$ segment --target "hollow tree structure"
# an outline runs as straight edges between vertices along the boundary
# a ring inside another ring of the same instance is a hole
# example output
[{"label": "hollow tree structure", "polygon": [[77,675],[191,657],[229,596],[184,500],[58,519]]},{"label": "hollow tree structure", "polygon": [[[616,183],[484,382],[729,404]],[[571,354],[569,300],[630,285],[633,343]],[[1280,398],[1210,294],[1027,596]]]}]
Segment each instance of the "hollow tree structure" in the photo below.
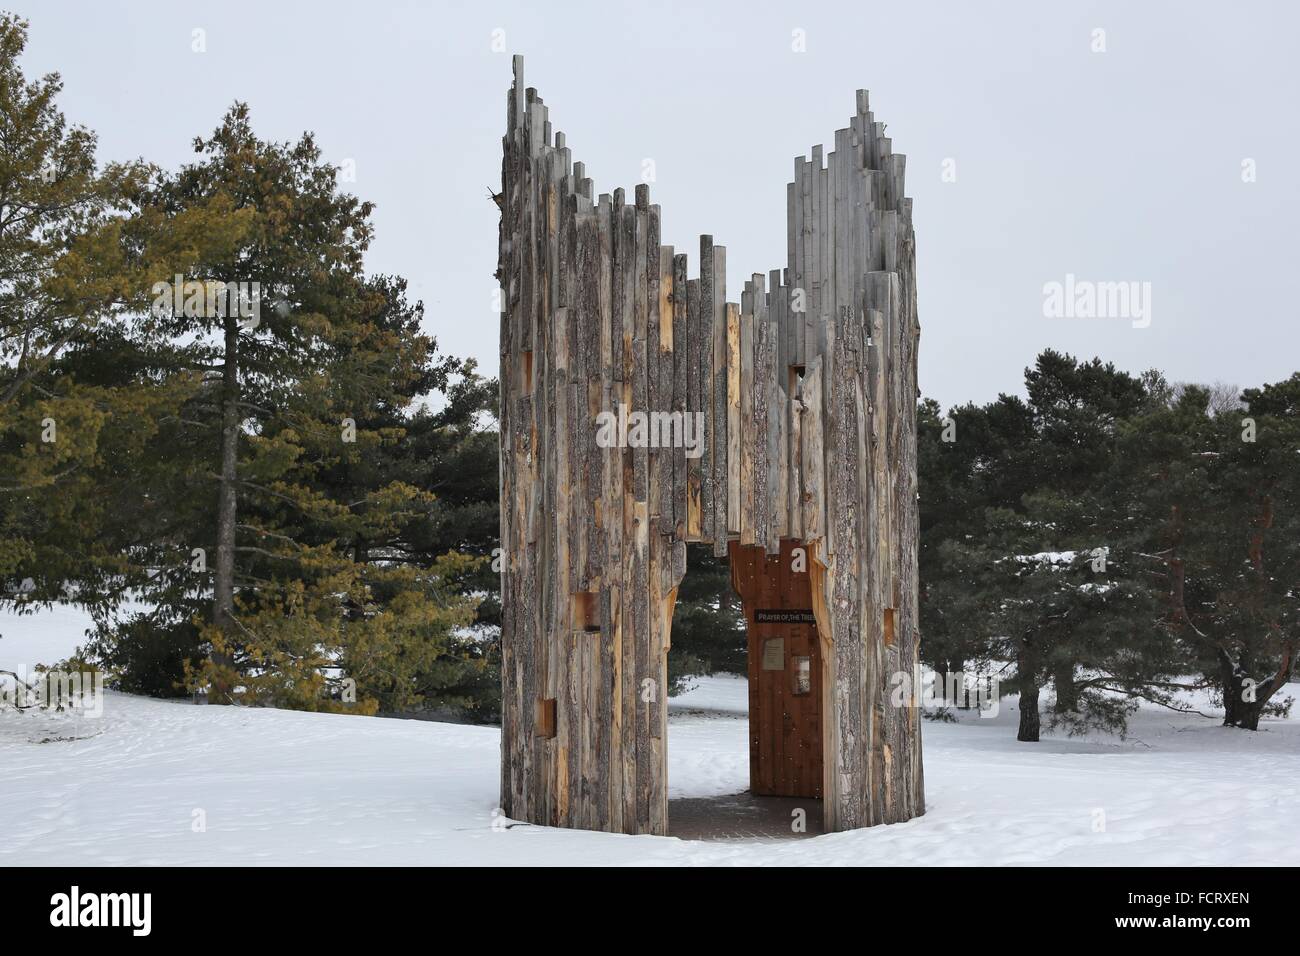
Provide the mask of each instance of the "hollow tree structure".
[{"label": "hollow tree structure", "polygon": [[539,824],[659,835],[667,832],[666,663],[677,587],[685,574],[687,542],[710,543],[715,555],[728,555],[747,618],[750,667],[751,790],[821,798],[827,831],[906,820],[924,811],[919,716],[892,696],[899,679],[912,679],[917,665],[916,310],[911,200],[904,197],[904,165],[860,90],[851,124],[835,133],[835,151],[798,158],[787,191],[787,266],[747,280],[738,303],[727,302],[725,249],[702,235],[694,278],[685,255],[661,243],[661,216],[645,185],[598,195],[533,89],[524,86],[522,58],[515,57],[504,142],[498,275],[502,289],[500,352],[503,714],[501,800],[506,816]]}]

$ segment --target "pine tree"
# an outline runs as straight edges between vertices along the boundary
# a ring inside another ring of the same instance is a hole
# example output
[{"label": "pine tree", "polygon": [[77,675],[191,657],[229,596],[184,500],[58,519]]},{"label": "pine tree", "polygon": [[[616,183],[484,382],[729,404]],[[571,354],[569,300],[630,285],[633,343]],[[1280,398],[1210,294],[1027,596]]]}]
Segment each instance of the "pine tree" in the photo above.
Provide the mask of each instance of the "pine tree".
[{"label": "pine tree", "polygon": [[[1039,692],[1049,681],[1057,690],[1051,720],[1075,732],[1096,726],[1121,730],[1138,697],[1168,703],[1167,680],[1180,660],[1169,633],[1160,629],[1154,594],[1136,555],[1141,539],[1133,527],[1124,485],[1111,475],[1121,423],[1142,413],[1150,401],[1148,384],[1097,360],[1085,362],[1048,350],[1025,373],[1029,402],[1005,396],[985,406],[954,409],[944,423],[933,404],[924,409],[920,454],[922,547],[921,554],[923,655],[941,672],[974,660],[987,667],[1015,666],[1008,684],[1020,692],[1020,740],[1037,741],[1040,731]],[[935,440],[946,425],[955,441]]]},{"label": "pine tree", "polygon": [[987,635],[971,625],[971,568],[963,568],[963,555],[991,533],[986,523],[989,509],[1013,509],[1034,486],[1036,472],[1032,461],[1033,425],[1031,409],[1016,397],[1003,395],[983,407],[968,403],[943,416],[937,403],[924,400],[918,410],[919,550],[920,609],[923,659],[936,670],[936,685],[943,688],[948,677],[989,656]]},{"label": "pine tree", "polygon": [[133,305],[145,273],[130,238],[132,214],[149,170],[140,163],[97,165],[95,134],[68,123],[55,102],[63,84],[56,73],[29,81],[18,64],[28,39],[26,21],[0,13],[0,604],[22,610],[64,599],[99,606],[123,563],[108,531],[116,518],[109,505],[122,464],[147,438],[151,421],[175,398],[167,389],[143,387],[110,374],[95,376],[80,359]]},{"label": "pine tree", "polygon": [[105,650],[134,628],[197,638],[203,659],[190,668],[189,683],[217,701],[250,700],[303,708],[402,709],[419,703],[418,675],[445,651],[454,632],[472,622],[474,601],[447,586],[477,562],[454,552],[414,561],[407,531],[436,512],[437,497],[389,467],[404,440],[412,397],[444,386],[463,367],[435,355],[433,342],[419,332],[420,310],[406,305],[401,282],[364,277],[361,258],[371,237],[371,206],[337,190],[335,169],[322,162],[310,134],[293,144],[268,143],[254,136],[247,107],[237,103],[210,138],[195,140],[198,161],[156,181],[143,199],[139,219],[154,302],[134,319],[128,342],[141,376],[167,383],[185,381],[193,388],[161,422],[157,437],[140,462],[138,502],[128,511],[138,534],[130,544],[132,583],[151,611],[98,634]]},{"label": "pine tree", "polygon": [[415,677],[423,707],[460,718],[484,722],[498,718],[500,703],[500,628],[499,475],[497,433],[493,426],[498,383],[478,377],[473,361],[465,361],[431,384],[442,401],[436,408],[423,404],[401,418],[404,440],[383,450],[387,473],[437,496],[433,508],[407,525],[402,532],[400,560],[426,564],[450,550],[479,559],[447,580],[448,588],[479,600],[472,624],[452,634],[444,651]]},{"label": "pine tree", "polygon": [[1242,392],[1245,408],[1212,407],[1212,389],[1192,385],[1133,424],[1120,448],[1120,460],[1128,464],[1127,484],[1141,489],[1139,515],[1148,532],[1146,550],[1151,572],[1167,601],[1167,624],[1178,632],[1190,661],[1219,692],[1225,712],[1224,724],[1253,730],[1295,667],[1300,619],[1296,583],[1300,578],[1300,472],[1295,460],[1300,443],[1300,378],[1299,374],[1286,381]]},{"label": "pine tree", "polygon": [[687,572],[680,585],[672,623],[672,643],[668,657],[670,693],[677,693],[686,688],[690,676],[713,674],[717,672],[747,674],[747,639],[739,597],[732,586],[728,559],[715,557],[709,545],[688,544]]}]

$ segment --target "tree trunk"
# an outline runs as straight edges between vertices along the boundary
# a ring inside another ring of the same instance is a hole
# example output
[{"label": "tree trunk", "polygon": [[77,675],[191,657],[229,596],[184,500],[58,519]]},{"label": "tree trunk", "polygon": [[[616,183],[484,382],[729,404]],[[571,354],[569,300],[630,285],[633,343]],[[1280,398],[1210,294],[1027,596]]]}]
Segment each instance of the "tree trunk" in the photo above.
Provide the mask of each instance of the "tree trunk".
[{"label": "tree trunk", "polygon": [[1039,696],[1040,692],[1037,657],[1031,650],[1028,639],[1023,640],[1017,661],[1019,692],[1019,723],[1017,740],[1024,742],[1038,742],[1040,738]]},{"label": "tree trunk", "polygon": [[[225,343],[221,395],[222,423],[216,559],[215,564],[213,622],[221,630],[229,645],[234,639],[234,574],[237,508],[237,467],[239,427],[238,321],[235,316],[225,318]],[[231,688],[225,679],[215,680],[209,699],[215,703],[229,703]],[[234,662],[231,653],[213,651],[212,662],[219,667],[227,668]]]},{"label": "tree trunk", "polygon": [[1253,692],[1248,693],[1249,680],[1237,667],[1227,654],[1220,652],[1219,657],[1220,684],[1225,712],[1223,726],[1232,726],[1254,731],[1258,729],[1258,724],[1264,706],[1273,691],[1266,684],[1254,687]]},{"label": "tree trunk", "polygon": [[966,689],[964,670],[965,662],[961,660],[948,660],[947,665],[948,672],[957,676],[959,683],[956,689],[957,695],[955,703],[958,709],[966,710],[971,709]]},{"label": "tree trunk", "polygon": [[[966,690],[964,675],[965,662],[959,659],[940,660],[935,662],[934,687],[935,697],[945,706],[951,706],[964,710],[971,709]],[[950,693],[949,680],[956,680],[955,695]],[[975,690],[973,684],[970,688],[973,694]]]},{"label": "tree trunk", "polygon": [[1021,684],[1019,708],[1019,723],[1017,740],[1024,742],[1036,742],[1040,741],[1039,686],[1032,678],[1027,681],[1022,680]]},{"label": "tree trunk", "polygon": [[1073,662],[1063,662],[1058,664],[1054,670],[1053,681],[1056,694],[1055,710],[1059,712],[1077,712],[1077,703],[1078,697],[1074,681],[1075,668]]}]

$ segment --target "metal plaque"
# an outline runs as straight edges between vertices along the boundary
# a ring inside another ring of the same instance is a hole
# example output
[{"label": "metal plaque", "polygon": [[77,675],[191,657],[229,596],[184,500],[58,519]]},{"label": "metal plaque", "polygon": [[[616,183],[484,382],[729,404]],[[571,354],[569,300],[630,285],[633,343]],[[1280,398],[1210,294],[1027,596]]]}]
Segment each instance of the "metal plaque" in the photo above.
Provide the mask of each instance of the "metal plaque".
[{"label": "metal plaque", "polygon": [[762,660],[762,670],[767,671],[781,671],[785,669],[785,642],[784,638],[765,639]]}]

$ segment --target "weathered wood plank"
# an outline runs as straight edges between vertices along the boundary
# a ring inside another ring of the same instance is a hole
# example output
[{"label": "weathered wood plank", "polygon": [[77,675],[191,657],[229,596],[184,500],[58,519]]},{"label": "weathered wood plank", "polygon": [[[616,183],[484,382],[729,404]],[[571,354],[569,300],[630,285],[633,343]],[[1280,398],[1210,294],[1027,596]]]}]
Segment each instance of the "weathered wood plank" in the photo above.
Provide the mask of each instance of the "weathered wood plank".
[{"label": "weathered wood plank", "polygon": [[[620,625],[621,689],[623,707],[622,740],[623,777],[622,788],[624,832],[637,832],[637,729],[639,710],[637,690],[639,678],[637,659],[638,632],[634,620],[635,593],[644,580],[637,572],[635,553],[636,531],[632,521],[635,496],[633,450],[625,448],[620,451],[622,499],[619,510],[621,523]],[[633,407],[635,306],[636,292],[635,280],[637,211],[634,205],[624,205],[622,211],[621,257],[615,267],[620,272],[624,293],[621,304],[622,368],[619,378],[618,401],[628,407]]]},{"label": "weathered wood plank", "polygon": [[[680,254],[672,256],[673,281],[672,285],[674,354],[673,365],[672,409],[682,416],[684,434],[688,426],[693,429],[693,418],[689,420],[689,367],[692,355],[687,314],[687,255]],[[674,540],[684,545],[687,537],[687,465],[685,441],[681,446],[673,451]],[[674,559],[675,580],[681,581]],[[684,563],[680,571],[684,574]]]},{"label": "weathered wood plank", "polygon": [[[700,283],[698,279],[692,279],[687,282],[688,341],[692,343],[687,353],[689,409],[702,434],[707,426],[707,416],[704,399],[704,382],[701,375],[703,346],[702,315],[700,300]],[[687,540],[696,543],[703,539],[704,516],[703,511],[703,479],[704,469],[703,446],[687,462],[687,482],[686,489],[688,505]],[[701,434],[701,446],[708,435]]]},{"label": "weathered wood plank", "polygon": [[754,365],[755,347],[754,284],[751,279],[742,300],[743,304],[740,333],[740,417],[742,424],[740,473],[741,485],[741,496],[739,541],[743,545],[753,545],[755,541],[755,468],[758,457],[756,435],[754,424]]},{"label": "weathered wood plank", "polygon": [[[627,828],[624,791],[629,755],[623,742],[630,719],[627,711],[630,687],[623,630],[624,593],[622,569],[625,563],[623,541],[623,451],[616,443],[603,449],[603,483],[600,493],[601,530],[603,534],[604,565],[601,571],[602,693],[608,686],[609,710],[607,811],[610,829],[621,831]],[[627,237],[625,192],[617,188],[607,204],[602,196],[600,211],[602,336],[601,341],[601,411],[617,414],[619,404],[624,401],[625,365],[630,348],[624,341],[627,314],[630,310],[627,267],[633,251]],[[604,302],[607,289],[608,313]]]},{"label": "weathered wood plank", "polygon": [[803,387],[801,435],[802,444],[801,474],[803,485],[803,513],[802,517],[803,541],[812,542],[823,538],[825,534],[825,467],[823,415],[824,401],[823,397],[821,356],[813,359],[804,376]]},{"label": "weathered wood plank", "polygon": [[774,371],[773,328],[767,320],[762,275],[755,274],[754,358],[753,362],[752,413],[754,461],[753,466],[753,520],[755,544],[767,549],[770,539],[771,489],[769,479],[772,461],[768,453],[770,385]]},{"label": "weathered wood plank", "polygon": [[826,382],[828,405],[826,442],[836,452],[827,460],[827,540],[832,544],[835,557],[830,569],[830,598],[836,681],[835,706],[839,731],[836,758],[842,789],[839,810],[841,826],[855,827],[867,824],[869,809],[865,794],[869,791],[867,747],[871,738],[870,727],[863,735],[863,714],[870,714],[862,679],[861,603],[854,543],[857,534],[858,482],[858,422],[856,415],[856,386],[850,370],[846,324],[846,309],[842,309],[835,326],[834,344],[837,377]]},{"label": "weathered wood plank", "polygon": [[[673,263],[674,251],[672,246],[660,246],[659,251],[658,305],[657,310],[658,325],[656,338],[658,351],[657,370],[658,380],[654,410],[670,416],[674,409],[675,353],[674,324],[674,280]],[[660,448],[657,454],[658,513],[659,517],[658,533],[671,536],[675,533],[674,470],[680,442]],[[654,208],[658,222],[658,206]]]},{"label": "weathered wood plank", "polygon": [[803,515],[802,449],[803,375],[796,371],[791,371],[789,375],[789,393],[785,417],[789,424],[787,461],[788,465],[788,480],[787,489],[788,535],[797,540],[804,540]]},{"label": "weathered wood plank", "polygon": [[729,506],[728,497],[727,450],[728,446],[727,433],[728,420],[727,397],[728,372],[727,367],[726,286],[726,249],[721,246],[713,246],[712,317],[713,347],[713,404],[712,463],[715,504],[713,529],[714,555],[723,558],[727,553],[727,521]]},{"label": "weathered wood plank", "polygon": [[714,349],[715,345],[713,304],[715,300],[713,288],[714,276],[714,250],[712,236],[700,236],[700,268],[699,291],[700,327],[700,396],[705,425],[703,453],[700,460],[701,504],[701,536],[703,541],[712,541],[716,532],[715,515],[715,476],[713,462],[714,453],[715,417],[714,389],[718,386],[714,379]]},{"label": "weathered wood plank", "polygon": [[728,302],[726,310],[727,350],[727,443],[726,466],[728,507],[727,516],[727,533],[738,535],[740,531],[742,438],[741,431],[741,350],[740,307]]},{"label": "weathered wood plank", "polygon": [[[596,443],[596,418],[602,410],[602,351],[605,334],[600,306],[601,245],[597,217],[591,204],[575,196],[574,201],[580,210],[577,220],[579,249],[576,264],[578,275],[577,307],[581,352],[578,371],[585,386],[586,410],[585,426],[578,433],[582,440],[582,502],[589,515],[598,515],[605,457]],[[579,590],[595,590],[603,569],[603,551],[599,523],[593,520],[585,520],[584,562]]]},{"label": "weathered wood plank", "polygon": [[644,250],[646,258],[644,268],[646,277],[645,356],[647,384],[644,410],[647,416],[646,440],[647,494],[648,513],[651,524],[650,534],[657,534],[660,528],[662,497],[661,481],[662,473],[661,462],[669,456],[659,447],[659,438],[655,415],[665,409],[666,403],[660,393],[662,381],[660,376],[661,288],[660,210],[658,206],[649,204],[647,185],[645,219],[646,232]]},{"label": "weathered wood plank", "polygon": [[[643,442],[629,449],[632,464],[630,501],[625,487],[625,507],[630,526],[624,528],[631,550],[631,570],[625,585],[630,595],[630,633],[634,648],[635,685],[639,688],[649,672],[649,611],[651,580],[649,560],[648,451]],[[628,410],[646,411],[648,405],[647,343],[649,324],[648,251],[648,186],[641,184],[636,189],[635,224],[635,268],[634,283],[631,399]],[[649,709],[643,695],[635,693],[635,749],[636,753],[635,814],[637,832],[649,832],[649,794],[652,766],[648,740]]]},{"label": "weathered wood plank", "polygon": [[779,325],[769,319],[768,324],[772,356],[770,369],[767,376],[768,401],[767,406],[768,429],[766,437],[766,458],[768,462],[767,484],[769,496],[767,554],[778,554],[781,548],[781,540],[787,529],[787,482],[788,472],[786,456],[786,411],[788,407],[781,377],[781,369],[776,363],[776,350],[779,339]]}]

